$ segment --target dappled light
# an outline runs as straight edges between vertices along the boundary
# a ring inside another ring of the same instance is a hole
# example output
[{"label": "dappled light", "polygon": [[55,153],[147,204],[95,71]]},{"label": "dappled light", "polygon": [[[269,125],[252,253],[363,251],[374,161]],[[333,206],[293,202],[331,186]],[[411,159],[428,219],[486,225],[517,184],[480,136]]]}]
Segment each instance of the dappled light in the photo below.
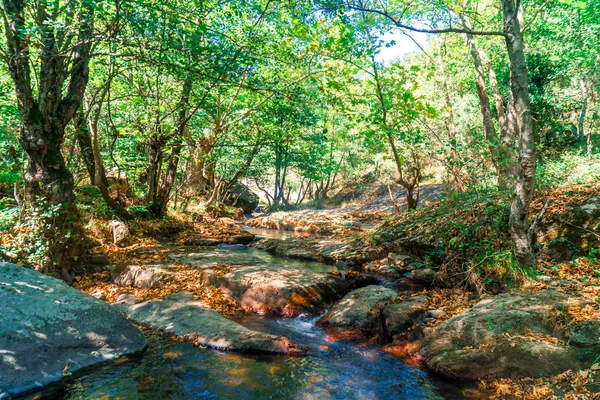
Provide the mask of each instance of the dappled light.
[{"label": "dappled light", "polygon": [[129,0],[0,1],[0,323],[0,398],[236,399],[600,399],[600,0],[408,0]]}]

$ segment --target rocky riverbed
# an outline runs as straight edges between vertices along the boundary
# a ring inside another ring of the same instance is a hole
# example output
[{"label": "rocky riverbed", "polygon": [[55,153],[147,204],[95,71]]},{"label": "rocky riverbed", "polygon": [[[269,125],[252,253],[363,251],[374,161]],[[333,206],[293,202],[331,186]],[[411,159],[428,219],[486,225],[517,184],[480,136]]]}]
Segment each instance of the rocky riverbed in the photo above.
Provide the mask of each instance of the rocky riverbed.
[{"label": "rocky riverbed", "polygon": [[[329,350],[335,345],[356,356],[365,345],[370,349],[365,364],[379,370],[381,357],[403,382],[408,375],[421,379],[413,398],[430,398],[463,390],[462,382],[511,378],[566,379],[574,373],[586,374],[580,392],[594,396],[593,366],[600,371],[597,348],[600,341],[600,313],[593,299],[595,289],[576,281],[543,275],[535,284],[498,295],[470,293],[459,289],[444,289],[443,270],[431,243],[405,235],[378,245],[351,230],[333,235],[270,235],[259,237],[236,228],[234,234],[218,239],[204,238],[197,233],[187,239],[121,251],[129,262],[110,267],[112,273],[98,274],[97,280],[86,278],[75,285],[97,298],[89,297],[57,280],[14,265],[3,264],[0,291],[4,334],[0,336],[3,367],[9,372],[0,378],[0,391],[4,397],[34,390],[83,371],[108,359],[142,352],[147,342],[137,326],[189,343],[184,360],[207,351],[250,353],[252,362],[262,362],[265,353],[288,360],[313,359],[308,375],[313,379],[316,367],[329,371],[330,381],[320,381],[319,394],[337,398],[335,385],[345,387],[336,365]],[[407,391],[383,389],[373,378],[370,390],[373,397],[403,398]],[[414,375],[406,363],[420,365],[447,379],[440,382],[425,373]],[[32,347],[47,349],[41,359],[27,357]],[[43,317],[25,304],[43,304]],[[593,216],[597,209],[585,204],[581,211]],[[159,339],[160,348],[169,348],[168,339]],[[256,378],[253,367],[249,367],[248,378]],[[287,380],[293,370],[283,369]],[[308,381],[299,385],[308,390]],[[115,304],[111,307],[98,298]],[[70,327],[62,333],[58,327]],[[358,362],[353,355],[348,362]],[[185,388],[188,382],[177,381]]]}]

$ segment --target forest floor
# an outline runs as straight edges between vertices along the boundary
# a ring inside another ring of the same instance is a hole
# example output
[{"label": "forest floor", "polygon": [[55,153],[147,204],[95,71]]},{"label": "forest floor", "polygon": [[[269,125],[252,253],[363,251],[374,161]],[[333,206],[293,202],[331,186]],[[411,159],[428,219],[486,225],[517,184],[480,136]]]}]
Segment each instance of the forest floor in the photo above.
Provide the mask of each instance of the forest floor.
[{"label": "forest floor", "polygon": [[[536,293],[546,289],[586,299],[586,304],[568,307],[562,319],[556,322],[565,330],[581,321],[600,321],[600,261],[594,247],[585,252],[577,249],[577,237],[598,238],[598,234],[584,227],[577,210],[597,197],[600,188],[598,184],[541,191],[534,201],[534,212],[538,214],[549,199],[548,205],[543,216],[542,230],[553,233],[556,220],[579,228],[568,232],[566,242],[559,237],[549,240],[539,237],[540,257],[537,271],[520,271],[498,255],[509,253],[508,238],[500,232],[505,229],[507,199],[484,194],[436,201],[441,195],[439,186],[425,188],[428,206],[416,211],[395,216],[389,212],[393,209],[386,192],[368,202],[332,209],[274,213],[241,221],[228,218],[201,218],[196,223],[174,218],[157,221],[136,221],[128,225],[131,235],[125,245],[115,246],[109,221],[95,221],[88,226],[88,231],[98,244],[91,250],[94,255],[105,254],[113,271],[128,265],[148,265],[174,262],[168,256],[179,249],[219,243],[237,243],[241,237],[245,243],[249,240],[244,231],[244,224],[262,227],[317,233],[309,237],[293,237],[289,242],[302,246],[318,259],[321,253],[313,252],[311,244],[333,240],[348,245],[354,250],[358,247],[377,248],[375,260],[351,267],[359,271],[366,265],[389,265],[388,253],[399,243],[442,243],[445,255],[440,267],[441,277],[417,292],[401,294],[397,301],[416,295],[426,295],[429,309],[444,311],[439,317],[427,322],[426,326],[433,329],[498,292]],[[175,263],[176,277],[161,287],[149,288],[122,287],[114,284],[110,269],[75,276],[73,287],[113,304],[123,294],[134,294],[139,300],[160,299],[183,290],[191,291],[198,299],[227,317],[240,312],[240,304],[217,289],[202,282],[195,267]],[[552,377],[480,380],[478,393],[465,393],[466,397],[481,397],[482,392],[493,398],[545,399],[550,398],[584,399],[600,397],[600,364],[597,357],[586,369],[566,372]],[[409,342],[386,345],[385,350],[404,358],[415,350]],[[555,338],[527,331],[519,333],[536,342],[555,342]],[[444,274],[451,275],[460,267],[467,277],[469,272],[477,272],[470,279],[444,280]],[[410,281],[410,277],[394,275],[386,278]],[[10,235],[2,235],[4,243],[11,241]],[[482,268],[476,271],[467,270],[473,266]],[[343,251],[338,260],[345,263]],[[467,260],[479,260],[470,265]]]},{"label": "forest floor", "polygon": [[[442,243],[445,256],[441,279],[431,287],[421,292],[429,298],[429,307],[444,311],[445,315],[427,324],[433,328],[469,309],[491,294],[506,291],[525,293],[534,293],[547,289],[586,299],[587,304],[568,307],[562,321],[558,322],[567,333],[570,326],[585,321],[598,321],[600,317],[600,261],[597,247],[587,242],[598,244],[598,211],[582,215],[582,206],[588,212],[598,206],[599,184],[587,185],[576,185],[538,192],[532,206],[534,215],[540,215],[538,239],[539,255],[537,271],[523,271],[506,260],[505,255],[511,252],[506,230],[508,199],[485,194],[452,199],[421,208],[417,212],[391,217],[392,203],[384,195],[370,202],[334,210],[310,210],[288,213],[271,214],[250,220],[248,224],[269,228],[309,231],[332,235],[341,240],[385,247],[394,242],[415,240],[421,242]],[[597,357],[586,370],[568,371],[550,378],[535,378],[482,380],[479,385],[481,389],[497,398],[547,399],[552,397],[574,399],[600,398],[600,364]],[[459,270],[468,276],[465,265],[472,260],[471,267],[483,267],[459,283],[451,280],[444,283],[444,273],[448,276]],[[540,336],[530,330],[522,333],[532,341],[556,341],[556,338]],[[425,192],[434,201],[439,195],[439,188],[435,187]],[[388,261],[384,259],[378,262],[384,264]]]},{"label": "forest floor", "polygon": [[[131,245],[123,248],[114,246],[110,239],[110,227],[100,224],[94,228],[96,239],[102,243],[95,251],[107,253],[112,266],[168,262],[168,254],[183,246],[208,240],[231,243],[231,237],[242,234],[242,222],[259,227],[319,233],[308,238],[296,237],[292,241],[303,243],[330,240],[368,246],[383,246],[401,238],[407,239],[400,231],[410,231],[410,237],[442,239],[452,262],[445,266],[447,273],[466,257],[482,257],[475,249],[465,250],[465,244],[475,247],[492,247],[499,252],[507,243],[507,237],[496,234],[494,220],[505,217],[502,209],[506,199],[492,198],[480,196],[465,203],[464,197],[438,203],[414,213],[404,214],[400,218],[389,215],[391,203],[382,196],[364,205],[321,210],[306,210],[286,213],[280,212],[244,221],[235,221],[229,218],[209,218],[193,224],[173,219],[165,222],[138,222],[133,227]],[[558,260],[548,257],[542,250],[538,268],[534,273],[512,269],[501,262],[494,271],[481,271],[477,273],[498,280],[496,284],[469,282],[454,287],[443,284],[443,279],[418,293],[427,296],[430,308],[444,311],[443,315],[427,324],[431,328],[438,327],[445,321],[471,308],[480,301],[497,292],[514,291],[533,293],[548,289],[571,295],[582,296],[588,301],[587,305],[569,307],[562,322],[564,330],[577,322],[600,320],[598,301],[600,294],[600,263],[595,252],[569,252],[569,259]],[[479,384],[480,391],[496,398],[546,399],[550,397],[575,399],[599,398],[600,363],[592,362],[587,369],[567,372],[548,378],[535,378],[482,380]],[[239,311],[239,304],[227,297],[218,289],[204,286],[194,269],[184,265],[176,265],[181,277],[160,288],[152,289],[127,288],[114,285],[108,272],[77,277],[74,286],[90,294],[102,292],[108,302],[114,302],[123,293],[132,293],[140,299],[162,298],[182,290],[190,290],[223,315],[232,315]],[[591,199],[598,191],[598,185],[587,185],[540,192],[534,203],[534,210],[540,212],[545,202],[551,199],[543,218],[549,221],[558,216],[566,218],[574,207]],[[410,343],[397,346],[386,346],[389,351],[403,357],[412,351]],[[531,341],[552,342],[556,339],[525,330]],[[433,202],[439,195],[439,188],[435,187],[426,192]],[[388,261],[384,255],[378,263],[384,264]]]}]

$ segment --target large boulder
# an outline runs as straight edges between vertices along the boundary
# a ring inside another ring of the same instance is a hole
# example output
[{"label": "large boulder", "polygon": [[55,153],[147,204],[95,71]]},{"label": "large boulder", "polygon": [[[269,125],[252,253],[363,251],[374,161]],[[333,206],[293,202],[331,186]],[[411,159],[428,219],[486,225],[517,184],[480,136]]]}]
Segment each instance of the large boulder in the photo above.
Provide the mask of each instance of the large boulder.
[{"label": "large boulder", "polygon": [[172,265],[164,264],[155,264],[151,265],[132,265],[117,267],[111,273],[114,283],[119,286],[126,287],[133,287],[143,289],[152,289],[159,288],[172,281],[177,274],[177,272]]},{"label": "large boulder", "polygon": [[371,285],[353,291],[348,294],[325,315],[317,321],[317,324],[325,328],[329,333],[335,337],[348,340],[365,340],[380,335],[383,330],[381,319],[381,313],[386,303],[397,296],[397,292],[391,289],[381,286]]},{"label": "large boulder", "polygon": [[255,239],[255,235],[245,231],[242,231],[241,233],[231,236],[227,241],[228,244],[235,244],[246,245],[250,243]]},{"label": "large boulder", "polygon": [[410,279],[427,284],[432,284],[439,280],[441,275],[440,271],[434,269],[429,266],[425,266],[418,269],[413,270],[408,276]]},{"label": "large boulder", "polygon": [[567,345],[565,332],[557,331],[551,321],[566,310],[568,306],[584,304],[582,298],[574,297],[552,290],[545,290],[534,293],[507,293],[484,299],[472,308],[444,321],[439,327],[425,331],[424,347],[421,352],[426,364],[437,373],[455,379],[473,379],[529,376],[533,377],[548,376],[581,367],[581,359],[584,354],[581,350]]},{"label": "large boulder", "polygon": [[110,189],[118,191],[119,193],[128,197],[132,197],[132,193],[131,188],[129,184],[128,179],[125,173],[117,167],[113,167],[111,168],[106,168],[105,173],[107,180]]},{"label": "large boulder", "polygon": [[399,338],[406,333],[408,329],[414,325],[417,320],[417,318],[427,311],[429,300],[425,295],[416,295],[418,296],[411,297],[400,302],[388,304],[383,311],[383,315],[385,322],[386,331],[388,335],[395,339]]},{"label": "large boulder", "polygon": [[190,292],[180,292],[168,296],[161,300],[151,300],[136,304],[128,300],[125,304],[117,305],[128,317],[140,323],[160,330],[191,342],[196,345],[209,347],[221,350],[283,354],[301,352],[287,338],[250,330],[207,307],[200,301],[195,299],[194,294]]},{"label": "large boulder", "polygon": [[296,258],[310,260],[321,260],[329,262],[336,262],[340,261],[357,265],[361,265],[367,262],[374,261],[382,258],[387,254],[383,248],[364,246],[350,241],[346,242],[335,239],[323,238],[316,237],[308,238],[291,237],[284,239],[268,238],[252,243],[252,246],[282,257]]},{"label": "large boulder", "polygon": [[117,310],[99,300],[68,286],[64,282],[12,264],[0,263],[0,398],[17,395],[36,390],[44,386],[62,379],[65,374],[123,355],[132,354],[142,351],[147,345],[144,335]]},{"label": "large boulder", "polygon": [[583,321],[576,323],[571,326],[570,331],[569,340],[570,344],[581,347],[591,347],[600,345],[600,321],[594,320],[587,321]]},{"label": "large boulder", "polygon": [[248,188],[248,187],[240,183],[236,183],[230,190],[228,194],[227,200],[228,204],[242,209],[245,214],[249,214],[253,212],[259,204],[259,196]]},{"label": "large boulder", "polygon": [[203,284],[220,288],[225,295],[240,302],[243,308],[248,311],[260,313],[271,313],[292,317],[304,312],[312,313],[320,311],[336,300],[344,296],[349,290],[346,281],[329,273],[316,271],[312,269],[269,263],[251,255],[242,253],[234,253],[219,249],[195,253],[173,254],[169,256],[179,263],[188,265],[198,269]]},{"label": "large boulder", "polygon": [[585,254],[594,249],[600,248],[600,238],[596,232],[600,231],[600,194],[590,198],[581,204],[576,206],[566,208],[564,212],[549,217],[543,220],[536,231],[538,244],[542,246],[540,253],[540,257],[552,260],[560,260],[567,261],[581,254]]},{"label": "large boulder", "polygon": [[253,244],[253,247],[261,249],[281,257],[294,258],[315,261],[320,260],[321,256],[319,250],[312,241],[299,238],[290,237],[290,238],[283,239],[269,238],[263,239]]}]

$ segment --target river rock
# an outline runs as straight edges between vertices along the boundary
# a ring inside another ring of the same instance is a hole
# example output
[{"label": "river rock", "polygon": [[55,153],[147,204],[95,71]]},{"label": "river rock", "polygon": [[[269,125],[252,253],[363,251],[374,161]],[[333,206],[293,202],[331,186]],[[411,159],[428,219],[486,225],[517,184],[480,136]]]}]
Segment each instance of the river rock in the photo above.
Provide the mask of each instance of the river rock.
[{"label": "river rock", "polygon": [[564,208],[564,211],[557,215],[553,215],[543,219],[536,229],[536,240],[542,247],[539,254],[543,259],[563,261],[571,260],[575,256],[583,255],[600,246],[600,238],[597,233],[600,229],[600,195],[596,195],[580,204]]},{"label": "river rock", "polygon": [[130,237],[130,232],[128,228],[126,223],[118,220],[109,221],[113,231],[113,243],[118,246],[123,247],[127,245]]},{"label": "river rock", "polygon": [[390,265],[399,272],[403,272],[412,271],[418,268],[415,264],[415,260],[410,255],[404,254],[394,253],[392,252],[388,254],[388,264]]},{"label": "river rock", "polygon": [[198,269],[203,283],[220,288],[225,295],[240,302],[243,308],[250,312],[279,314],[290,317],[298,315],[304,312],[310,313],[317,312],[325,308],[334,301],[344,296],[349,291],[346,280],[328,273],[315,271],[309,268],[301,268],[278,264],[268,263],[257,257],[239,252],[233,253],[218,249],[198,253],[174,254],[170,256],[179,263],[189,265]]},{"label": "river rock", "polygon": [[65,368],[72,372],[123,355],[133,354],[144,350],[147,345],[144,335],[119,312],[105,303],[66,285],[63,281],[12,264],[0,263],[0,398],[17,395],[39,389],[44,386],[62,379]]},{"label": "river rock", "polygon": [[292,238],[280,239],[270,238],[261,240],[252,244],[252,246],[282,257],[296,258],[317,261],[322,260],[333,263],[340,261],[350,263],[354,266],[381,259],[386,254],[383,248],[367,246],[362,244],[357,244],[351,241],[345,242],[337,239],[319,238],[306,238],[290,237]]},{"label": "river rock", "polygon": [[207,307],[200,301],[195,299],[194,294],[190,292],[180,292],[168,296],[161,300],[151,300],[140,303],[130,302],[116,306],[130,318],[140,323],[187,340],[198,346],[204,346],[222,350],[245,352],[255,352],[281,354],[296,353],[301,353],[287,338],[250,330]]},{"label": "river rock", "polygon": [[570,329],[570,333],[569,342],[577,346],[584,347],[591,347],[595,346],[600,345],[600,321],[594,320],[586,321],[579,322],[573,325]]},{"label": "river rock", "polygon": [[352,291],[331,309],[327,314],[317,321],[317,324],[323,327],[336,337],[348,340],[364,340],[372,337],[382,331],[381,320],[381,312],[384,307],[384,303],[397,296],[396,291],[382,286],[371,285]]},{"label": "river rock", "polygon": [[216,246],[222,243],[221,242],[221,241],[213,239],[197,238],[192,238],[194,239],[189,239],[184,241],[183,244],[185,246],[206,247]]},{"label": "river rock", "polygon": [[428,284],[433,284],[438,280],[440,276],[440,272],[433,269],[427,266],[427,267],[420,268],[412,271],[408,277],[411,279]]},{"label": "river rock", "polygon": [[[484,299],[472,308],[445,321],[438,327],[427,332],[421,352],[426,364],[437,373],[455,379],[473,379],[529,376],[534,377],[554,375],[570,369],[576,370],[581,367],[581,349],[576,349],[564,344],[566,337],[560,332],[554,331],[548,320],[554,312],[564,312],[566,307],[576,304],[583,304],[583,298],[571,297],[553,290],[544,290],[533,293],[507,293]],[[540,334],[556,340],[538,341],[526,334],[527,329],[536,334]]]},{"label": "river rock", "polygon": [[255,235],[252,234],[248,232],[242,232],[242,233],[235,235],[231,236],[228,241],[229,244],[239,244],[246,245],[250,243],[255,239]]},{"label": "river rock", "polygon": [[240,183],[236,183],[230,190],[226,199],[226,203],[235,207],[241,208],[246,215],[252,213],[259,203],[259,196],[248,188],[248,187]]},{"label": "river rock", "polygon": [[261,249],[281,257],[304,259],[305,260],[318,261],[321,257],[319,250],[313,242],[298,238],[292,238],[281,239],[269,238],[260,240],[252,246]]},{"label": "river rock", "polygon": [[173,269],[172,266],[156,264],[157,265],[131,265],[123,267],[118,267],[114,269],[112,273],[113,281],[116,285],[124,287],[133,287],[141,289],[150,289],[159,288],[171,281],[176,273]]},{"label": "river rock", "polygon": [[383,314],[386,330],[388,335],[395,339],[399,338],[403,334],[412,326],[414,325],[418,317],[424,313],[427,309],[429,302],[428,298],[424,295],[416,295],[418,296],[411,297],[401,302],[386,305]]}]

